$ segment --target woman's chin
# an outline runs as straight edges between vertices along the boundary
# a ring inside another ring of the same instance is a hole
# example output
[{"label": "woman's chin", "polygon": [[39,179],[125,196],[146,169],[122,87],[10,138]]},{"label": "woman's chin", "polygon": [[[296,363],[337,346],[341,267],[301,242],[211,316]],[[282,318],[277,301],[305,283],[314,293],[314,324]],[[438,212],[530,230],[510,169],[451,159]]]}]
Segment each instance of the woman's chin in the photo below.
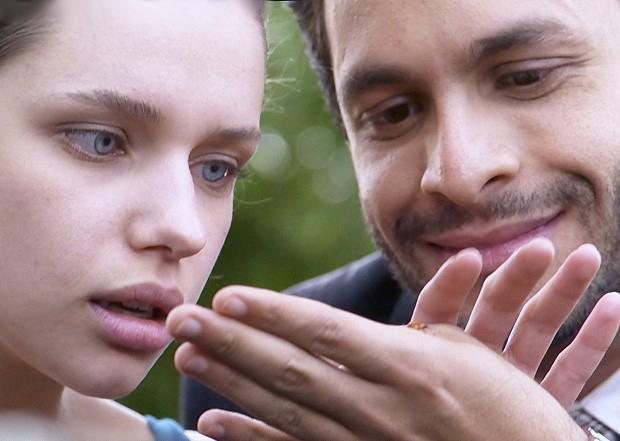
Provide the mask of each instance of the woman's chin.
[{"label": "woman's chin", "polygon": [[143,366],[142,369],[128,369],[109,367],[106,369],[94,369],[89,372],[81,372],[80,375],[70,375],[71,380],[63,383],[70,389],[83,395],[108,399],[116,399],[124,397],[134,391],[139,385],[145,377],[149,370],[150,366]]},{"label": "woman's chin", "polygon": [[69,388],[82,395],[106,399],[119,399],[133,392],[139,385],[143,378],[136,379],[134,378],[98,378],[97,380],[90,383],[80,383],[67,385]]}]

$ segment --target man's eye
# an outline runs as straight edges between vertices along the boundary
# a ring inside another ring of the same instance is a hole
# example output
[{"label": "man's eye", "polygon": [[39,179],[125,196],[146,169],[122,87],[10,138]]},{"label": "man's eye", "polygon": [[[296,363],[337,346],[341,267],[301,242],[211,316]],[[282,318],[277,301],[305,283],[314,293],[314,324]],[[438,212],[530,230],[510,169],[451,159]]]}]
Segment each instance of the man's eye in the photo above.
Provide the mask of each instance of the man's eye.
[{"label": "man's eye", "polygon": [[368,112],[362,116],[362,128],[373,138],[379,140],[389,140],[405,134],[416,127],[420,121],[424,110],[422,105],[408,97],[400,97],[387,102]]},{"label": "man's eye", "polygon": [[539,83],[543,83],[550,71],[549,69],[541,70],[540,68],[535,70],[529,70],[507,74],[499,78],[497,84],[499,89],[514,88],[525,88],[536,85]]},{"label": "man's eye", "polygon": [[541,80],[542,76],[541,71],[532,70],[530,71],[520,72],[513,75],[513,80],[514,84],[518,86],[527,86],[535,83]]},{"label": "man's eye", "polygon": [[126,153],[124,140],[121,136],[111,132],[103,130],[89,129],[67,129],[64,133],[71,146],[76,149],[79,153],[92,157],[94,159],[123,155]]},{"label": "man's eye", "polygon": [[398,124],[404,121],[412,115],[413,111],[412,106],[409,104],[404,103],[399,105],[392,107],[386,110],[382,114],[382,119],[388,124]]},{"label": "man's eye", "polygon": [[234,177],[238,174],[238,170],[235,166],[224,161],[214,160],[203,162],[202,169],[202,178],[206,181],[210,183],[217,183],[229,177]]},{"label": "man's eye", "polygon": [[547,96],[559,89],[570,76],[567,75],[567,71],[568,63],[560,64],[560,61],[557,61],[552,65],[548,61],[544,67],[525,69],[511,69],[511,71],[496,77],[494,84],[495,89],[505,96],[514,99],[524,101],[529,101],[539,99]]}]

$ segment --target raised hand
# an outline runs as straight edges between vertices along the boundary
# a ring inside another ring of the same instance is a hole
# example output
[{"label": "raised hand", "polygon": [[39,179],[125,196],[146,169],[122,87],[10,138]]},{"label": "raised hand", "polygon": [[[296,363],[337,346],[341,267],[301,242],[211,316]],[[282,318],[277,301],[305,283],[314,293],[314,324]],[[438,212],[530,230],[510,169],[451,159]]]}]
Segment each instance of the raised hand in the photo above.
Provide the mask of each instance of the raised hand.
[{"label": "raised hand", "polygon": [[[181,347],[175,360],[180,369],[234,400],[263,421],[299,439],[312,441],[399,440],[423,439],[472,441],[506,439],[581,439],[579,430],[558,403],[532,380],[474,339],[451,325],[438,325],[422,332],[399,326],[387,326],[308,300],[251,288],[231,287],[219,292],[214,307],[222,314],[192,306],[183,306],[170,317],[170,330],[192,342]],[[207,435],[222,439],[231,439],[211,432],[202,420],[200,427]],[[544,421],[534,426],[530,423],[535,417]]]},{"label": "raised hand", "polygon": [[[194,343],[182,345],[177,354],[177,367],[239,403],[253,414],[285,432],[244,416],[218,411],[209,411],[200,419],[199,428],[214,438],[283,441],[295,440],[408,439],[417,436],[433,439],[515,439],[538,439],[526,417],[536,412],[546,415],[544,431],[537,425],[535,433],[580,440],[583,436],[555,400],[532,381],[454,326],[432,324],[421,333],[404,327],[385,326],[305,299],[289,297],[251,288],[233,287],[220,291],[213,305],[218,314],[196,307],[184,306],[170,316],[169,328],[173,334]],[[553,259],[553,248],[538,240],[519,251],[486,282],[471,315],[467,331],[531,376],[535,371],[552,338],[599,267],[598,252],[588,245],[574,252],[551,280],[518,311]],[[570,405],[615,335],[620,315],[620,295],[605,295],[576,339],[557,360],[542,384],[565,406]],[[467,296],[477,281],[480,269],[478,253],[466,251],[447,262],[422,292],[412,319],[429,323],[454,324]]]},{"label": "raised hand", "polygon": [[[584,245],[571,253],[561,267],[535,295],[530,294],[548,269],[554,257],[552,244],[548,240],[538,239],[522,247],[494,273],[486,279],[465,329],[471,335],[495,351],[503,354],[505,358],[531,377],[535,375],[558,330],[567,318],[596,274],[600,265],[600,255],[593,245]],[[570,407],[596,368],[615,337],[620,320],[614,307],[617,294],[607,295],[600,300],[575,339],[559,356],[541,383],[566,409]],[[482,261],[476,250],[469,249],[447,261],[421,292],[411,320],[430,323],[456,324],[466,299],[477,282]]]}]

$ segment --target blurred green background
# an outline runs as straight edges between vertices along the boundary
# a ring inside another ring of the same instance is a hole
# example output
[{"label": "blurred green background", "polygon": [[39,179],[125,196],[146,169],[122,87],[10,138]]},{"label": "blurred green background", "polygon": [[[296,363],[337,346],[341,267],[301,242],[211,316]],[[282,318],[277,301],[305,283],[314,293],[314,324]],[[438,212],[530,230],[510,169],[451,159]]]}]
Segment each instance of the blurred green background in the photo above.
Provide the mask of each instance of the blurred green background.
[{"label": "blurred green background", "polygon": [[[279,290],[303,280],[331,270],[371,252],[374,248],[367,236],[360,212],[354,174],[345,143],[327,111],[315,77],[306,61],[303,44],[296,25],[288,9],[281,2],[272,2],[268,29],[270,45],[268,90],[262,124],[264,133],[262,144],[247,170],[247,174],[237,185],[234,219],[230,234],[218,262],[204,291],[200,303],[209,307],[211,297],[219,288],[231,284],[245,284]],[[173,367],[173,352],[177,345],[171,345],[138,389],[122,402],[144,414],[178,417],[179,376]]]}]

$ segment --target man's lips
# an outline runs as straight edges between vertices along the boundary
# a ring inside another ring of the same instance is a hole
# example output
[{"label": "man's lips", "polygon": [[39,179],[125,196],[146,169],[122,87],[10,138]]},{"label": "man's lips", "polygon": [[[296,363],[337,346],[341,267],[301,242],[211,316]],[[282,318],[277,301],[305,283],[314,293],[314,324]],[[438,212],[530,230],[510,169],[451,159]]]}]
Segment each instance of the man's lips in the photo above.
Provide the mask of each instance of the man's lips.
[{"label": "man's lips", "polygon": [[490,226],[470,227],[461,230],[433,236],[423,239],[423,243],[447,258],[465,248],[475,248],[481,253],[483,261],[482,275],[488,275],[496,269],[519,248],[537,237],[546,237],[551,239],[553,227],[557,222],[564,212],[557,212],[551,215],[534,219],[516,222],[508,222],[500,225],[496,224]]},{"label": "man's lips", "polygon": [[500,245],[518,239],[520,236],[529,235],[555,220],[562,213],[555,213],[552,215],[536,219],[500,225],[481,227],[469,227],[466,229],[434,236],[430,238],[422,239],[430,245],[450,250],[456,251],[467,248],[474,248],[481,249]]},{"label": "man's lips", "polygon": [[165,288],[157,284],[146,283],[98,293],[91,297],[90,303],[95,319],[100,326],[106,339],[112,344],[134,350],[149,352],[159,350],[166,346],[171,339],[165,328],[165,319],[168,313],[175,307],[183,303],[183,296],[177,288]]}]

